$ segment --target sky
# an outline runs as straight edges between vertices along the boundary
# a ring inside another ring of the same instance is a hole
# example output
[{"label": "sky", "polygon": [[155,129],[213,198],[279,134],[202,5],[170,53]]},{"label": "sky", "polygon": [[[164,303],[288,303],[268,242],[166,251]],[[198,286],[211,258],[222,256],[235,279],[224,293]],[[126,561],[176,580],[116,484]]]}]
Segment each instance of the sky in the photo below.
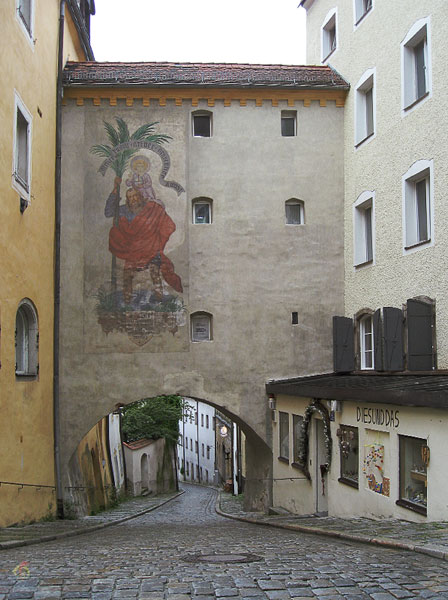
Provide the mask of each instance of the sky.
[{"label": "sky", "polygon": [[305,9],[298,8],[299,0],[95,0],[96,13],[91,20],[91,41],[96,61],[136,61],[213,62],[275,64],[305,64]]}]

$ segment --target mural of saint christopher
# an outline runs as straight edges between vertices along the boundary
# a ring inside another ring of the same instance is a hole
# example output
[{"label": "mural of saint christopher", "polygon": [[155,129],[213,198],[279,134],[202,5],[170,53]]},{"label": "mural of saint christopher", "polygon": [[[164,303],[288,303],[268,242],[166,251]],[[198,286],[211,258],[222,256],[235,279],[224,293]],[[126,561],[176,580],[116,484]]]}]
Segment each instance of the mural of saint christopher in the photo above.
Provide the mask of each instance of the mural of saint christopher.
[{"label": "mural of saint christopher", "polygon": [[[124,260],[123,271],[123,299],[126,304],[130,304],[133,292],[133,282],[136,272],[148,270],[153,283],[155,299],[159,301],[163,299],[163,280],[177,292],[182,293],[183,289],[180,277],[175,273],[173,264],[164,253],[165,246],[176,227],[173,221],[166,211],[162,203],[154,197],[144,193],[136,184],[126,190],[126,203],[119,206],[119,215],[118,224],[111,227],[109,235],[109,251],[118,258]],[[121,177],[115,177],[113,190],[107,200],[104,213],[107,218],[114,217],[121,181]],[[132,184],[132,180],[126,180],[127,185]]]}]

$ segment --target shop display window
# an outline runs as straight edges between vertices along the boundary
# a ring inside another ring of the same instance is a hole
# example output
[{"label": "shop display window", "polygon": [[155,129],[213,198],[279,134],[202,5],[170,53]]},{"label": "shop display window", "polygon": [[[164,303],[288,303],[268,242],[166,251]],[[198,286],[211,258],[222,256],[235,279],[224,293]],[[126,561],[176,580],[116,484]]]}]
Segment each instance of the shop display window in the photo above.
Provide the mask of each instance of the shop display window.
[{"label": "shop display window", "polygon": [[298,415],[293,415],[293,465],[298,466],[301,462],[299,455],[300,451],[300,444],[302,436],[302,431],[303,417]]},{"label": "shop display window", "polygon": [[359,441],[358,428],[356,427],[341,425],[337,431],[337,435],[339,439],[340,461],[340,476],[339,481],[352,486],[358,488],[359,474]]},{"label": "shop display window", "polygon": [[429,450],[425,439],[403,436],[399,436],[400,470],[400,498],[397,502],[397,504],[424,514],[427,512],[427,467],[429,460]]},{"label": "shop display window", "polygon": [[289,413],[279,412],[279,459],[286,461],[289,461]]}]

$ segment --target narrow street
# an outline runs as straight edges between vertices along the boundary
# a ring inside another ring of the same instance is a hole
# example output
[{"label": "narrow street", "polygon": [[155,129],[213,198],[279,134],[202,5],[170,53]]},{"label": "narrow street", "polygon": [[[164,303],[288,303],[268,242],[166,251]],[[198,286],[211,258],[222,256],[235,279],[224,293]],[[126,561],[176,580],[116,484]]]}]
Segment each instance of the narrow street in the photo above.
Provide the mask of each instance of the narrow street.
[{"label": "narrow street", "polygon": [[85,598],[100,600],[127,598],[183,600],[194,598],[201,600],[232,598],[266,598],[273,600],[296,598],[392,600],[398,598],[448,598],[448,570],[446,562],[423,555],[337,541],[331,539],[239,522],[215,514],[216,491],[188,484],[186,493],[153,512],[105,530],[59,541],[0,552],[0,600],[6,599]]}]

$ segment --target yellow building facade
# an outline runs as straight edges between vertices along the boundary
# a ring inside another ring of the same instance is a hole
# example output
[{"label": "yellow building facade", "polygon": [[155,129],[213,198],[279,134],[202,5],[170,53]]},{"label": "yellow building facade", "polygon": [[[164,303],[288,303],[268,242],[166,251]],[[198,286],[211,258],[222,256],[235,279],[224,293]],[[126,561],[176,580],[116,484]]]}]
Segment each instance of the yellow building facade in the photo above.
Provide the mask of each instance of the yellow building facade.
[{"label": "yellow building facade", "polygon": [[54,513],[56,507],[53,419],[54,277],[55,169],[58,49],[60,22],[64,31],[63,64],[67,60],[88,60],[93,58],[88,36],[88,20],[94,9],[93,0],[67,0],[64,19],[60,0],[6,0],[0,3],[0,28],[3,42],[0,63],[0,77],[2,92],[0,99],[0,198],[2,214],[0,225],[0,408],[2,416],[0,423],[0,527],[35,520]]}]

